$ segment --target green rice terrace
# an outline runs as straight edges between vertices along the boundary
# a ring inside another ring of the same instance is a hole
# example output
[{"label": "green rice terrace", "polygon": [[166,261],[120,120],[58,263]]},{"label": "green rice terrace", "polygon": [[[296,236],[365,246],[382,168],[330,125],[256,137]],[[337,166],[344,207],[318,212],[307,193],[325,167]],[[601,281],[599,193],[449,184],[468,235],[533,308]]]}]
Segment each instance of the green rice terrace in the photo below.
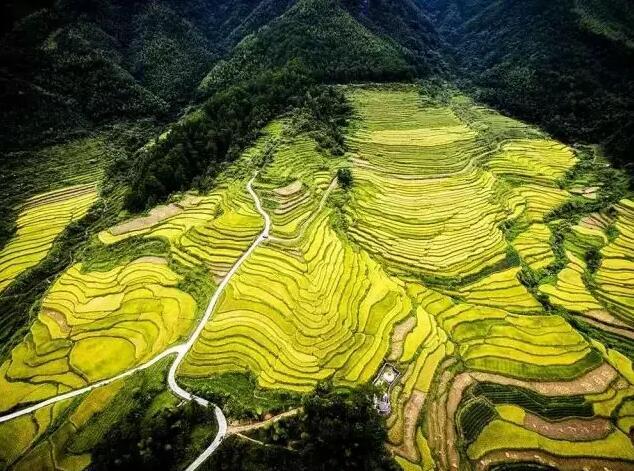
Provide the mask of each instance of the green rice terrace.
[{"label": "green rice terrace", "polygon": [[[182,469],[196,469],[229,439],[263,444],[266,432],[301,413],[302,398],[328,379],[340,390],[373,382],[386,363],[398,374],[384,382],[388,449],[403,470],[633,470],[634,464],[634,202],[620,171],[612,169],[597,147],[564,145],[537,128],[504,116],[456,92],[440,99],[418,85],[341,85],[354,114],[345,130],[346,151],[332,156],[288,115],[271,121],[253,145],[220,171],[211,190],[181,192],[141,214],[107,218],[62,272],[51,278],[30,310],[31,323],[12,340],[0,366],[0,467],[17,470],[84,470],[105,452],[99,444],[122,428],[121,417],[131,417],[141,427],[171,408],[189,402],[203,405],[212,418],[196,425],[187,442],[187,455],[174,458]],[[16,230],[0,251],[0,297],[46,258],[61,236],[99,203],[106,178],[97,170],[81,181],[31,195],[16,210]]]}]

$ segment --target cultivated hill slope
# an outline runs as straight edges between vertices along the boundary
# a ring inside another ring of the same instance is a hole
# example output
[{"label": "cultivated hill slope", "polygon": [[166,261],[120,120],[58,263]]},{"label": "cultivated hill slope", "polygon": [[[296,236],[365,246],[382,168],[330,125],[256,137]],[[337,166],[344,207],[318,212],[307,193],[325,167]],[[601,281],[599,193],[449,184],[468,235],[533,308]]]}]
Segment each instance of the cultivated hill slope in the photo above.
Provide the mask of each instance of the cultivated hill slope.
[{"label": "cultivated hill slope", "polygon": [[[425,86],[372,84],[339,87],[357,116],[344,131],[348,152],[328,153],[295,115],[273,120],[253,145],[217,175],[213,191],[184,194],[144,215],[107,224],[49,286],[34,309],[27,335],[20,335],[0,365],[0,416],[141,366],[181,343],[216,289],[222,291],[175,374],[181,387],[221,405],[232,428],[206,469],[326,469],[304,465],[303,449],[318,440],[292,424],[302,397],[329,377],[337,387],[354,387],[376,378],[386,360],[401,373],[387,389],[391,412],[386,419],[387,435],[381,436],[403,470],[599,469],[630,470],[634,461],[634,445],[630,438],[634,420],[633,320],[634,308],[634,205],[620,171],[607,167],[591,148],[566,146],[531,126],[492,111],[461,94],[429,95]],[[114,431],[139,428],[179,451],[161,460],[161,469],[183,469],[212,438],[189,430],[184,420],[172,428],[157,411],[183,403],[165,390],[165,366],[157,363],[152,388],[140,384],[141,372],[77,398],[1,424],[0,463],[14,469],[62,469],[57,463],[74,463],[73,469],[115,469],[111,461],[131,462],[148,452]],[[55,192],[30,200],[22,227],[45,225],[51,212],[63,215],[70,203]],[[266,465],[239,445],[243,431],[266,454]],[[14,247],[30,247],[35,236],[23,230],[9,247],[5,260],[10,260]],[[326,433],[347,444],[343,427],[322,419]],[[343,450],[351,459],[362,460],[367,452],[350,447]],[[386,466],[343,466],[328,469],[398,469]],[[237,421],[266,419],[250,431]],[[122,441],[133,443],[130,453],[115,453]],[[335,408],[333,415],[350,422],[350,415]]]}]

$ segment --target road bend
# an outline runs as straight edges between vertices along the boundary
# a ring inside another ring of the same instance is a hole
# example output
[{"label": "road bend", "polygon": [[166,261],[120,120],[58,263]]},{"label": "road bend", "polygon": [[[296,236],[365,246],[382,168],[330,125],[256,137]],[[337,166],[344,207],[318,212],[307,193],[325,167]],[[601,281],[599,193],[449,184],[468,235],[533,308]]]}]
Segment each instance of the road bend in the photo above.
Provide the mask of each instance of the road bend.
[{"label": "road bend", "polygon": [[213,407],[218,425],[218,432],[215,438],[208,448],[190,464],[186,471],[195,471],[218,447],[227,434],[227,421],[221,409],[203,398],[196,396],[182,388],[176,381],[177,370],[210,319],[221,295],[233,276],[256,248],[269,237],[271,222],[269,215],[263,210],[260,199],[252,188],[252,184],[257,176],[257,172],[245,186],[253,199],[257,210],[264,220],[264,226],[263,230],[247,250],[230,269],[223,279],[211,298],[203,316],[192,334],[186,342],[168,349],[146,363],[126,371],[116,376],[97,382],[86,387],[55,396],[30,406],[0,417],[0,424],[31,413],[50,405],[76,397],[130,376],[139,371],[147,369],[170,355],[176,355],[168,374],[168,386],[173,393],[185,400],[189,401],[193,400],[206,407]]}]

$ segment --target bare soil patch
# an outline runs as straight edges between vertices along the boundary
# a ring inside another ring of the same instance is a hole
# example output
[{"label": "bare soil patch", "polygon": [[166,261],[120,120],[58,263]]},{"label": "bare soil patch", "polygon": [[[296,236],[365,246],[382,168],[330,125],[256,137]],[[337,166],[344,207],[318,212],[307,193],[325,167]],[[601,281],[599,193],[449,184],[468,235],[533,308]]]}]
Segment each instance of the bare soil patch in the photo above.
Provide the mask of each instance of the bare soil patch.
[{"label": "bare soil patch", "polygon": [[168,205],[163,205],[152,209],[147,216],[139,217],[122,223],[110,229],[109,231],[112,235],[116,236],[147,229],[163,221],[164,220],[177,215],[184,211],[183,207],[177,204],[170,204]]},{"label": "bare soil patch", "polygon": [[462,373],[466,375],[471,375],[477,382],[491,382],[506,385],[510,385],[529,389],[546,396],[559,396],[589,394],[597,394],[605,391],[614,380],[619,376],[617,371],[613,367],[607,363],[603,364],[582,376],[572,381],[559,381],[545,382],[525,381],[500,375],[480,372]]},{"label": "bare soil patch", "polygon": [[146,257],[141,257],[135,260],[135,263],[148,263],[160,265],[167,265],[168,263],[166,259],[161,257],[155,256],[144,256]]},{"label": "bare soil patch", "polygon": [[594,213],[581,219],[579,223],[582,226],[592,229],[596,229],[603,230],[609,226],[612,222],[612,219],[606,215],[601,213]]},{"label": "bare soil patch", "polygon": [[597,417],[589,419],[574,418],[570,419],[553,422],[545,420],[538,416],[527,412],[524,421],[524,427],[546,437],[557,440],[580,441],[586,441],[599,440],[605,438],[612,432],[613,428],[611,423],[608,419],[601,417]]},{"label": "bare soil patch", "polygon": [[404,414],[403,433],[404,439],[403,444],[399,447],[394,449],[395,453],[412,462],[417,462],[421,460],[416,444],[416,434],[418,419],[424,404],[426,397],[425,393],[415,389],[404,407]]},{"label": "bare soil patch", "polygon": [[287,186],[275,189],[274,191],[278,196],[287,197],[294,195],[300,191],[301,191],[303,185],[300,180],[296,180],[288,185]]},{"label": "bare soil patch", "polygon": [[606,331],[611,332],[620,336],[634,340],[634,330],[626,324],[605,311],[599,310],[588,311],[583,314],[584,322]]},{"label": "bare soil patch", "polygon": [[231,424],[228,429],[228,434],[241,434],[253,430],[266,427],[285,418],[291,417],[296,415],[303,409],[299,408],[291,410],[269,418],[263,421],[240,425],[238,424]]},{"label": "bare soil patch", "polygon": [[395,361],[399,359],[403,352],[403,345],[405,337],[412,331],[416,324],[416,316],[411,316],[395,326],[392,336],[391,351],[388,357],[388,361]]},{"label": "bare soil patch", "polygon": [[64,315],[57,311],[49,308],[42,309],[42,314],[54,320],[56,324],[60,327],[61,332],[65,334],[69,334],[71,330]]}]

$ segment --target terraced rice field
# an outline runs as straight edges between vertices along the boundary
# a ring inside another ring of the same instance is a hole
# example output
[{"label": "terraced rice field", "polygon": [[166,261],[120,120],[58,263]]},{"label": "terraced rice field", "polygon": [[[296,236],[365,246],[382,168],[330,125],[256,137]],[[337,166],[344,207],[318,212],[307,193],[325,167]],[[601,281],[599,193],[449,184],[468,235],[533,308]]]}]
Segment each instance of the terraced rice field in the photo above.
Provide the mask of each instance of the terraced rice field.
[{"label": "terraced rice field", "polygon": [[391,323],[405,316],[412,306],[401,284],[389,278],[378,265],[365,254],[358,254],[341,242],[322,217],[315,221],[309,236],[295,246],[279,248],[273,245],[257,250],[232,280],[214,316],[189,355],[181,370],[184,375],[205,376],[211,370],[220,372],[250,370],[257,374],[261,385],[308,392],[319,381],[333,375],[343,383],[367,382],[379,367],[387,350]]},{"label": "terraced rice field", "polygon": [[98,237],[100,242],[107,246],[131,239],[159,240],[168,243],[170,260],[184,271],[202,267],[210,271],[216,280],[223,278],[236,260],[243,254],[263,228],[264,223],[245,187],[246,181],[253,175],[254,159],[259,158],[266,143],[274,139],[278,131],[275,123],[267,128],[268,132],[249,149],[225,176],[219,176],[217,188],[205,195],[186,194],[173,203],[153,208],[147,215],[128,220],[100,233]]},{"label": "terraced rice field", "polygon": [[619,234],[615,240],[605,246],[602,250],[603,262],[595,277],[597,285],[596,297],[612,311],[618,317],[630,324],[634,321],[634,200],[623,200],[616,208],[617,212],[616,225]]},{"label": "terraced rice field", "polygon": [[[413,89],[381,90],[353,89],[348,92],[359,116],[348,137],[352,152],[343,159],[326,162],[301,139],[285,144],[262,176],[259,188],[271,202],[275,238],[258,250],[237,275],[180,373],[194,377],[248,369],[256,373],[261,386],[307,391],[318,379],[331,376],[341,384],[364,381],[377,371],[381,357],[391,360],[404,374],[390,395],[394,408],[388,420],[390,443],[404,469],[452,469],[464,464],[483,469],[505,460],[509,444],[499,435],[518,437],[514,452],[519,462],[549,462],[570,467],[608,465],[623,469],[631,465],[634,448],[628,438],[630,417],[620,409],[632,392],[631,361],[580,334],[563,316],[546,313],[534,294],[518,280],[522,266],[543,271],[557,260],[552,247],[553,229],[545,216],[573,196],[558,183],[576,162],[574,151],[524,126],[464,102],[423,109]],[[383,310],[380,335],[389,335],[390,342],[365,345],[355,340],[369,333],[350,329],[356,319],[365,319],[365,310],[354,302],[375,291],[386,293],[379,286],[392,287],[400,308]],[[336,167],[352,165],[354,185],[344,209],[348,230],[345,237],[329,228],[323,213],[332,214],[332,205],[319,203],[329,190],[335,198],[341,191],[328,186]],[[594,295],[580,276],[586,269],[582,253],[573,246],[566,250],[568,263],[555,282],[569,279],[568,270],[580,269],[573,281],[586,297],[599,297],[602,276],[611,264],[602,265],[596,275],[598,293]],[[483,409],[479,383],[502,389],[499,407]],[[549,416],[572,393],[583,400],[586,418],[578,421],[574,407]],[[379,284],[357,267],[366,256],[378,262]],[[609,247],[620,247],[615,264],[631,257],[631,248],[622,249],[629,231],[619,229],[621,235]],[[606,417],[623,414],[621,429],[607,424]],[[631,227],[627,220],[627,200],[618,208],[622,225]],[[510,221],[518,228],[510,240],[501,226]],[[532,403],[553,403],[536,415]],[[352,262],[348,261],[346,246],[354,247]],[[587,455],[593,446],[597,451],[590,459]],[[516,251],[519,262],[509,254]]]},{"label": "terraced rice field", "polygon": [[[390,445],[404,469],[455,469],[463,465],[484,470],[515,455],[518,462],[547,463],[570,468],[606,466],[623,470],[632,465],[634,449],[628,437],[632,420],[627,403],[633,392],[630,359],[579,332],[561,313],[545,312],[539,293],[557,305],[561,290],[572,289],[570,311],[601,310],[624,324],[628,311],[631,216],[631,204],[627,199],[617,206],[618,236],[610,242],[604,233],[612,222],[597,231],[582,224],[572,227],[564,243],[565,266],[535,289],[520,283],[522,270],[545,271],[559,262],[553,243],[556,224],[547,215],[575,196],[559,184],[577,160],[574,151],[515,121],[504,118],[458,97],[448,105],[422,107],[413,88],[352,88],[347,91],[359,117],[349,131],[350,153],[342,158],[325,157],[303,136],[283,140],[256,183],[273,220],[272,236],[241,268],[222,297],[216,312],[183,364],[180,375],[200,378],[228,372],[253,371],[262,387],[307,391],[321,379],[332,377],[339,384],[359,383],[371,379],[385,359],[393,362],[403,375],[391,392],[392,414],[388,419]],[[588,286],[585,249],[602,242],[603,262]],[[347,198],[332,180],[339,167],[352,167],[354,183]],[[517,442],[512,445],[498,438],[506,433]],[[345,230],[337,220],[337,210],[343,212]],[[615,428],[607,418],[622,417]],[[514,227],[512,238],[504,229]],[[498,401],[491,408],[489,396]]]},{"label": "terraced rice field", "polygon": [[185,269],[197,266],[204,266],[211,270],[217,279],[223,277],[232,265],[242,254],[262,229],[263,224],[242,182],[239,181],[220,188],[206,196],[187,196],[177,203],[155,208],[146,216],[130,220],[101,233],[98,238],[105,244],[110,245],[134,237],[168,241],[171,258]]},{"label": "terraced rice field", "polygon": [[[91,463],[91,450],[109,431],[121,416],[129,412],[134,406],[138,391],[141,391],[150,398],[162,382],[167,364],[163,361],[149,370],[123,380],[119,380],[75,399],[63,401],[11,421],[0,424],[0,467],[17,470],[52,469],[79,470],[86,469]],[[164,405],[176,400],[167,391],[153,400],[147,412],[147,417],[151,417]]]},{"label": "terraced rice field", "polygon": [[97,198],[97,192],[94,184],[85,184],[41,194],[31,198],[23,204],[17,222],[17,232],[0,252],[0,293],[10,285],[13,280],[26,270],[36,265],[45,257],[52,246],[54,241],[68,224],[83,217]]},{"label": "terraced rice field", "polygon": [[[472,275],[502,262],[506,257],[506,243],[499,225],[504,220],[521,216],[528,223],[539,223],[545,214],[565,200],[565,195],[554,183],[574,162],[572,151],[554,142],[541,139],[522,139],[504,140],[503,132],[497,137],[500,141],[493,149],[468,123],[462,122],[449,107],[420,108],[415,91],[380,93],[359,89],[350,96],[357,105],[361,118],[358,128],[351,136],[355,180],[354,203],[350,209],[350,234],[356,242],[387,263],[401,275],[413,273],[454,277]],[[525,182],[511,186],[508,180],[527,177]]]},{"label": "terraced rice field", "polygon": [[0,382],[3,394],[0,400],[0,411],[8,411],[25,404],[42,400],[118,374],[132,367],[148,361],[176,342],[189,331],[197,311],[196,303],[192,297],[177,288],[182,276],[173,272],[164,260],[141,258],[105,272],[85,272],[80,264],[73,266],[54,283],[44,298],[38,317],[22,342],[14,348],[10,358],[0,366]]},{"label": "terraced rice field", "polygon": [[[37,317],[26,336],[12,351],[10,356],[0,367],[0,414],[16,410],[115,376],[152,360],[189,335],[196,320],[208,301],[208,285],[225,274],[261,231],[263,223],[246,190],[244,179],[236,176],[247,163],[249,175],[253,166],[249,160],[259,151],[256,144],[232,170],[232,177],[207,196],[184,195],[177,203],[154,209],[146,216],[126,221],[99,234],[98,241],[106,252],[110,246],[125,244],[132,238],[163,241],[169,247],[164,255],[145,256],[142,249],[123,247],[125,256],[118,259],[81,262],[70,267],[50,286],[38,307]],[[65,401],[0,425],[0,431],[8,437],[19,435],[19,440],[0,441],[0,463],[11,463],[18,469],[37,468],[84,469],[90,462],[90,445],[82,446],[79,454],[73,436],[85,426],[91,426],[91,413],[80,423],[68,423],[42,442],[48,432],[60,423],[42,419],[60,413],[70,401]],[[86,401],[103,389],[98,389],[86,396]],[[103,391],[111,390],[118,382],[106,386]],[[200,269],[210,281],[200,279]]]},{"label": "terraced rice field", "polygon": [[[123,383],[119,382],[94,391],[87,396],[73,408],[70,400],[42,409],[35,413],[0,425],[0,463],[14,463],[11,468],[18,470],[41,469],[61,469],[78,470],[85,469],[90,463],[90,454],[82,450],[72,453],[67,450],[76,440],[80,433],[86,429],[91,419],[108,407],[116,394],[121,390]],[[53,427],[57,428],[51,435],[41,440],[48,430]],[[40,440],[39,444],[33,448],[29,447]]]},{"label": "terraced rice field", "polygon": [[[390,359],[404,371],[401,383],[391,391],[391,400],[397,406],[388,420],[390,442],[404,469],[456,469],[463,465],[482,470],[506,462],[548,464],[569,469],[626,469],[634,464],[629,425],[614,428],[605,417],[621,414],[620,407],[632,393],[631,360],[580,334],[563,316],[544,313],[542,303],[518,280],[522,266],[539,272],[557,261],[552,247],[553,227],[545,216],[573,196],[558,184],[577,159],[572,150],[519,125],[497,120],[461,100],[451,105],[420,109],[413,91],[357,89],[349,93],[361,118],[351,135],[354,187],[348,214],[351,238],[405,282],[416,310],[394,329]],[[566,267],[538,289],[557,305],[562,298],[566,309],[597,312],[625,323],[630,291],[628,265],[634,253],[628,242],[632,226],[628,199],[617,205],[619,237],[602,249],[603,263],[593,278],[595,287],[587,286],[584,249],[608,241],[602,229],[572,227],[570,244],[565,243]],[[587,419],[579,420],[574,409],[555,417],[551,410],[573,393],[585,403]],[[549,401],[553,405],[535,415],[531,404],[520,398],[524,389],[541,394],[532,401]],[[501,389],[500,405],[492,409],[478,385]],[[503,233],[503,226],[510,223],[515,227],[512,239]],[[615,299],[612,307],[602,288]]]},{"label": "terraced rice field", "polygon": [[[234,372],[253,372],[260,387],[305,392],[327,377],[344,386],[369,382],[387,360],[401,372],[397,383],[389,391],[392,413],[387,417],[389,446],[404,470],[462,469],[487,470],[512,462],[519,470],[542,464],[559,469],[625,470],[634,468],[634,370],[628,348],[634,341],[634,206],[632,198],[569,222],[554,218],[553,211],[564,203],[602,194],[600,186],[567,181],[579,158],[578,152],[525,125],[457,96],[441,103],[420,95],[414,86],[345,88],[356,115],[347,132],[348,154],[337,158],[319,150],[310,135],[284,132],[291,123],[277,120],[265,135],[219,178],[217,188],[206,194],[188,194],[100,233],[98,242],[113,249],[135,241],[162,241],[165,255],[149,257],[140,254],[101,271],[76,264],[58,278],[46,294],[30,332],[0,369],[0,410],[6,411],[113,375],[156,355],[186,336],[201,308],[186,276],[194,273],[220,281],[265,227],[244,185],[258,166],[254,187],[272,221],[270,234],[242,264],[220,296],[218,305],[177,372],[181,378],[203,379]],[[44,410],[5,429],[15,446],[0,442],[0,452],[14,460],[48,427],[50,411]],[[351,168],[353,183],[349,190],[340,189],[336,177],[339,168]],[[599,259],[596,268],[589,268],[589,252]],[[82,456],[68,468],[82,469]]]}]

